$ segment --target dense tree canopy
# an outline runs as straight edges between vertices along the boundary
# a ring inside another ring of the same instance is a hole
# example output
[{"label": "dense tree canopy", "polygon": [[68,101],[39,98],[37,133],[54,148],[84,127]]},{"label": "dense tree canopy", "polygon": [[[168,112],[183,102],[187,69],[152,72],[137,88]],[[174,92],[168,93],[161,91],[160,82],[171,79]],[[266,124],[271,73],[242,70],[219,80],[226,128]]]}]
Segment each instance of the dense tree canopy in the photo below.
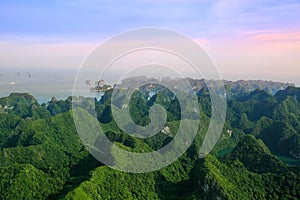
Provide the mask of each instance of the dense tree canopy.
[{"label": "dense tree canopy", "polygon": [[[244,87],[228,83],[226,88],[229,92],[227,117],[223,132],[217,144],[209,156],[201,159],[197,156],[209,123],[211,104],[207,89],[203,88],[196,93],[198,97],[200,113],[200,122],[198,134],[188,151],[172,164],[164,168],[154,172],[143,174],[133,174],[117,171],[105,166],[92,157],[82,144],[77,134],[72,115],[72,97],[65,100],[58,100],[54,98],[46,104],[40,105],[30,94],[12,94],[8,97],[0,98],[0,199],[300,199],[300,89],[293,86],[281,91],[274,95],[262,90],[247,91]],[[125,133],[117,126],[112,117],[110,103],[111,89],[100,100],[89,98],[78,98],[74,100],[84,102],[85,106],[92,109],[95,103],[96,114],[100,125],[109,139],[115,144],[126,150],[136,152],[146,152],[159,149],[170,142],[176,134],[180,123],[180,106],[177,100],[169,90],[160,89],[158,93],[149,97],[149,93],[142,91],[135,92],[130,102],[130,113],[134,122],[142,126],[149,124],[149,108],[156,103],[162,105],[167,113],[167,122],[163,130],[151,138],[142,139],[136,138]],[[275,92],[269,88],[269,92]]]}]

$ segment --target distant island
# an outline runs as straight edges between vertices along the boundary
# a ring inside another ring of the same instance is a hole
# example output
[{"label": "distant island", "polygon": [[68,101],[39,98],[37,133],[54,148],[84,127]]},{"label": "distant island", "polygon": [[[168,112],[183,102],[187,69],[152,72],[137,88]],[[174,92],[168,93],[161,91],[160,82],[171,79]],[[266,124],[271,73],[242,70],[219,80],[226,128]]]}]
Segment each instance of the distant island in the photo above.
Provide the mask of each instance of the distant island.
[{"label": "distant island", "polygon": [[[241,80],[235,81],[223,80],[224,86],[227,92],[228,92],[227,97],[229,97],[243,94],[247,94],[257,89],[265,90],[268,93],[273,95],[277,93],[278,91],[283,90],[290,86],[296,86],[292,83],[286,83],[270,81],[258,80]],[[169,85],[174,85],[182,79],[175,79],[166,77],[160,79],[150,78],[143,76],[134,77],[125,79],[119,84],[128,86],[133,85],[140,85],[144,90],[153,91],[158,91],[162,87],[158,85],[159,84],[163,85],[167,83]],[[86,80],[86,85],[91,86],[90,90],[92,93],[97,92],[104,92],[111,89],[116,86],[108,85],[103,79],[99,81],[94,81],[94,87],[91,80]],[[199,79],[185,78],[189,83],[194,91],[197,92],[206,87],[206,83],[213,83],[219,81],[211,80]],[[155,84],[151,84],[151,82],[159,83]]]},{"label": "distant island", "polygon": [[[94,93],[95,92],[104,92],[113,88],[111,86],[106,84],[104,80],[99,80],[101,81],[96,81],[94,85],[95,86],[90,88],[90,92]],[[86,80],[86,85],[87,85],[91,86],[92,85],[92,81],[90,80]]]}]

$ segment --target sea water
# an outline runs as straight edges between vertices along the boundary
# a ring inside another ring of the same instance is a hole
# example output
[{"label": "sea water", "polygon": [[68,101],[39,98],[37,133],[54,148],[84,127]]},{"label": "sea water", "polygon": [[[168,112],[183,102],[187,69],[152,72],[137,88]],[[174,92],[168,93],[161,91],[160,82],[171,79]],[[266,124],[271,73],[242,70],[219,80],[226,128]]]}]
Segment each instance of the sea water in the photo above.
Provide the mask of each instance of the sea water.
[{"label": "sea water", "polygon": [[[76,76],[77,70],[70,70],[32,69],[21,68],[19,69],[0,69],[0,97],[5,97],[12,93],[28,93],[32,95],[37,99],[39,103],[45,103],[51,100],[53,96],[57,99],[65,99],[70,96],[72,96],[73,86]],[[90,90],[90,86],[84,84],[83,82],[82,87],[82,95],[89,97],[97,97],[97,94],[91,93]]]}]

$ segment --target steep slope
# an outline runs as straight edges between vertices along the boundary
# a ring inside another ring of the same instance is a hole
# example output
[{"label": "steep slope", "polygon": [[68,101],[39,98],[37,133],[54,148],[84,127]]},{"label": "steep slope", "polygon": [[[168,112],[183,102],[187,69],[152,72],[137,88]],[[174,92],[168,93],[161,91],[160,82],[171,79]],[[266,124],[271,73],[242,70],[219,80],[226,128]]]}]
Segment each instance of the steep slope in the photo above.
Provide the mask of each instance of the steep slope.
[{"label": "steep slope", "polygon": [[212,156],[209,155],[204,159],[198,161],[195,166],[192,172],[194,192],[196,193],[199,192],[198,197],[200,199],[265,199],[266,192],[265,192],[261,176],[252,172],[249,172],[241,162],[237,160],[227,164],[222,163]]},{"label": "steep slope", "polygon": [[52,193],[53,193],[59,189],[60,180],[54,179],[49,175],[38,169],[29,164],[14,164],[9,166],[4,167],[0,167],[0,186],[1,190],[0,195],[0,199],[6,200],[17,199],[44,199],[48,197]]},{"label": "steep slope", "polygon": [[252,171],[256,173],[269,173],[267,172],[276,173],[281,172],[285,170],[286,166],[279,160],[274,156],[271,154],[269,150],[261,140],[256,140],[254,136],[252,135],[246,135],[237,145],[232,151],[230,154],[231,159],[236,159],[241,161],[246,167],[249,171]]},{"label": "steep slope", "polygon": [[[23,123],[14,137],[14,143],[11,144],[9,148],[2,148],[0,151],[0,166],[2,168],[17,164],[24,165],[28,164],[38,172],[42,172],[51,180],[50,182],[54,185],[55,190],[47,191],[41,190],[40,192],[42,196],[53,195],[63,189],[64,185],[71,177],[71,169],[79,162],[83,159],[88,156],[88,152],[84,149],[78,136],[70,112],[61,114],[48,119],[42,119],[34,121],[30,120],[25,123]],[[0,195],[4,195],[5,190],[0,190]],[[28,194],[22,193],[25,198]],[[12,187],[14,187],[14,183],[12,183]],[[28,185],[28,189],[32,186]],[[92,167],[94,161],[91,164]]]},{"label": "steep slope", "polygon": [[290,167],[283,163],[270,153],[269,149],[265,146],[263,142],[251,135],[246,135],[238,144],[229,155],[225,156],[222,160],[230,166],[233,162],[240,161],[244,165],[247,170],[251,172],[255,172],[260,178],[254,181],[254,186],[256,189],[256,185],[260,184],[263,186],[259,186],[264,190],[264,199],[299,199],[300,195],[300,172],[298,168],[294,168]]},{"label": "steep slope", "polygon": [[77,199],[79,200],[84,199],[88,200],[97,199],[158,199],[155,187],[155,173],[141,174],[135,174],[125,173],[114,170],[107,167],[99,167],[92,172],[92,178],[89,180],[81,183],[80,186],[68,193],[63,199]]},{"label": "steep slope", "polygon": [[283,100],[289,96],[294,98],[298,100],[299,103],[300,101],[300,88],[294,87],[295,86],[290,86],[285,89],[287,90],[281,90],[277,93],[276,94],[275,96],[278,101],[282,101]]}]

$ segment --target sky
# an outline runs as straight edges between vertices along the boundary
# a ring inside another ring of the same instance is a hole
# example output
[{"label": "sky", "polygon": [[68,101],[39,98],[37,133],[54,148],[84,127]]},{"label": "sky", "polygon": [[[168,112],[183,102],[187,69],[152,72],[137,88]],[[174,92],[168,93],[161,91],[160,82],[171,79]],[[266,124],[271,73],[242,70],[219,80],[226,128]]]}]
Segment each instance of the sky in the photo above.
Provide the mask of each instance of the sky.
[{"label": "sky", "polygon": [[63,0],[42,1],[38,0],[20,1],[0,1],[0,74],[5,74],[4,70],[33,68],[47,70],[51,69],[60,70],[70,69],[75,71],[79,69],[84,59],[101,43],[114,35],[127,30],[145,27],[156,27],[170,29],[181,33],[191,38],[204,48],[218,68],[223,78],[232,80],[245,79],[258,79],[279,81],[300,84],[300,0],[188,0],[134,0],[130,1],[112,0],[108,1],[96,0]]}]

